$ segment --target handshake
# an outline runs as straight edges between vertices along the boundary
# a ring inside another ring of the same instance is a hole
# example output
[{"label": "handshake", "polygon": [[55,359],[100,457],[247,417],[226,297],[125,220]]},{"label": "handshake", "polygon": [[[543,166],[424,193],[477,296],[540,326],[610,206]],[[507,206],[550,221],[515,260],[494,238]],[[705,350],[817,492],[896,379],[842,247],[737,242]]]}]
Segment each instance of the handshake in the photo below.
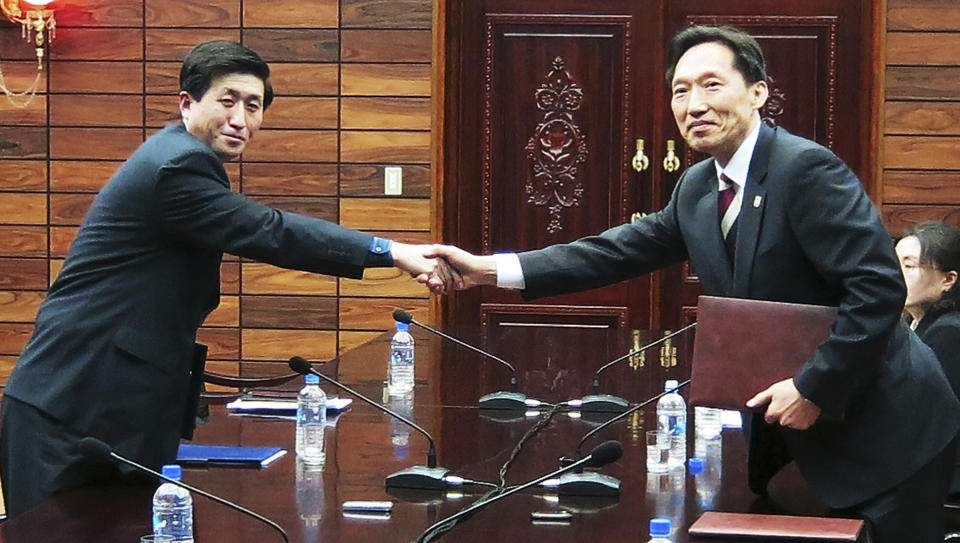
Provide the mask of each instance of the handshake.
[{"label": "handshake", "polygon": [[496,286],[497,280],[496,258],[492,256],[477,256],[453,246],[435,244],[431,245],[414,245],[394,242],[391,251],[396,267],[408,273],[420,283],[426,285],[434,294],[445,294],[453,290],[464,290],[480,285]]}]

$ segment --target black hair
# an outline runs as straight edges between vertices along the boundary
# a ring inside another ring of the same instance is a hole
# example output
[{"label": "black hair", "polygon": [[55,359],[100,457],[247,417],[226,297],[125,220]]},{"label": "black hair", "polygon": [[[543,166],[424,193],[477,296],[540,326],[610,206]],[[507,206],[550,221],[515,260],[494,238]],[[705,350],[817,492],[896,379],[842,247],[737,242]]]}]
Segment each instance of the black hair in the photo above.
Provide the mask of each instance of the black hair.
[{"label": "black hair", "polygon": [[691,26],[677,33],[671,40],[668,47],[666,78],[667,85],[671,86],[676,66],[681,56],[692,47],[705,43],[719,43],[729,48],[734,54],[734,66],[741,74],[748,85],[767,79],[764,55],[757,40],[740,29],[728,26]]},{"label": "black hair", "polygon": [[[917,238],[920,244],[920,264],[934,268],[942,272],[956,271],[960,275],[960,233],[955,229],[942,221],[928,221],[913,226],[904,232],[901,239],[912,236]],[[960,279],[927,310],[927,314],[938,314],[960,309]]]},{"label": "black hair", "polygon": [[263,107],[264,111],[273,101],[273,89],[269,78],[270,68],[257,53],[239,43],[219,40],[199,44],[188,53],[183,62],[180,74],[180,89],[187,92],[194,100],[201,100],[215,79],[222,76],[236,73],[253,75],[262,80],[264,87]]}]

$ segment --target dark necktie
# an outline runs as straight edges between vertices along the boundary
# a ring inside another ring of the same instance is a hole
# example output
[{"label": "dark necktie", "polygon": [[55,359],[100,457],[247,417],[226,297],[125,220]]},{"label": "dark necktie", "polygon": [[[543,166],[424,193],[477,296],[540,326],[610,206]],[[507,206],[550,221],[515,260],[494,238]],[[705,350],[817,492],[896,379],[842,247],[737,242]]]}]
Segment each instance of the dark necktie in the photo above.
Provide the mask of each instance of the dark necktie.
[{"label": "dark necktie", "polygon": [[730,217],[725,223],[724,217],[728,210],[736,195],[737,185],[732,182],[725,174],[721,174],[720,179],[726,184],[727,188],[719,191],[718,196],[718,220],[721,225],[721,230],[725,239],[736,217]]}]

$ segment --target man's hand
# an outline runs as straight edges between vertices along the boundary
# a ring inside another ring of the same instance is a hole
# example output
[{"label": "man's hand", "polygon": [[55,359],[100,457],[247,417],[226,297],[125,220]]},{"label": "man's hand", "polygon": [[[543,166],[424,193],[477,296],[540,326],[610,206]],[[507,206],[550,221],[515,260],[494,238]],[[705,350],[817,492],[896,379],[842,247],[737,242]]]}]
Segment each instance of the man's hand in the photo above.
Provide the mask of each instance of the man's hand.
[{"label": "man's hand", "polygon": [[765,422],[772,424],[776,423],[789,428],[799,430],[805,430],[814,424],[821,412],[820,408],[802,396],[797,389],[792,379],[787,379],[774,384],[747,401],[746,406],[752,408],[768,404],[765,414]]},{"label": "man's hand", "polygon": [[442,245],[434,245],[430,256],[442,257],[453,269],[454,284],[457,290],[465,290],[479,285],[497,286],[497,279],[496,257],[492,256],[477,256],[454,246]]},{"label": "man's hand", "polygon": [[455,273],[444,259],[436,258],[433,254],[434,245],[415,245],[393,242],[391,246],[391,255],[394,260],[394,265],[401,270],[407,272],[420,283],[426,285],[434,294],[445,294],[454,288]]}]

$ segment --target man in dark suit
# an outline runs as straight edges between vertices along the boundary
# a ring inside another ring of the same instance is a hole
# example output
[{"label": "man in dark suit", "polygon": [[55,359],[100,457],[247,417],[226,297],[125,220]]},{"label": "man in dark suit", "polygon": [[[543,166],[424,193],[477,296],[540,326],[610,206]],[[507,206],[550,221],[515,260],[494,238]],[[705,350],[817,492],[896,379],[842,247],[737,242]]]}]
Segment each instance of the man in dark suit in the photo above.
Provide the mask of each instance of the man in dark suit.
[{"label": "man in dark suit", "polygon": [[153,468],[174,461],[180,435],[191,433],[206,348],[194,343],[198,328],[219,302],[219,273],[223,251],[282,267],[360,279],[366,267],[397,266],[438,292],[444,291],[445,265],[424,257],[429,247],[396,243],[321,220],[265,207],[232,191],[222,161],[238,158],[260,125],[273,96],[268,67],[254,51],[233,42],[208,42],[195,47],[184,60],[180,77],[180,123],[170,125],[144,142],[98,194],[37,316],[35,329],[4,390],[0,446],[3,492],[8,513],[15,516],[60,490],[114,480],[114,469],[90,464],[82,458],[75,444],[86,435],[101,439],[121,454]]},{"label": "man in dark suit", "polygon": [[950,471],[949,454],[957,431],[956,400],[932,353],[898,322],[906,291],[890,237],[855,175],[833,153],[815,143],[762,123],[759,112],[768,95],[762,50],[753,38],[733,28],[693,27],[680,32],[671,42],[667,76],[675,120],[688,145],[713,157],[691,167],[681,177],[666,208],[635,223],[618,226],[596,236],[515,255],[474,256],[450,246],[438,250],[460,273],[459,289],[481,284],[521,289],[528,299],[605,285],[690,259],[707,294],[776,301],[839,306],[831,335],[793,378],[772,384],[749,401],[747,406],[766,410],[752,420],[749,479],[753,490],[763,492],[770,477],[792,457],[813,489],[830,507],[853,510],[869,519],[880,543],[933,542],[942,538],[942,504]]}]

